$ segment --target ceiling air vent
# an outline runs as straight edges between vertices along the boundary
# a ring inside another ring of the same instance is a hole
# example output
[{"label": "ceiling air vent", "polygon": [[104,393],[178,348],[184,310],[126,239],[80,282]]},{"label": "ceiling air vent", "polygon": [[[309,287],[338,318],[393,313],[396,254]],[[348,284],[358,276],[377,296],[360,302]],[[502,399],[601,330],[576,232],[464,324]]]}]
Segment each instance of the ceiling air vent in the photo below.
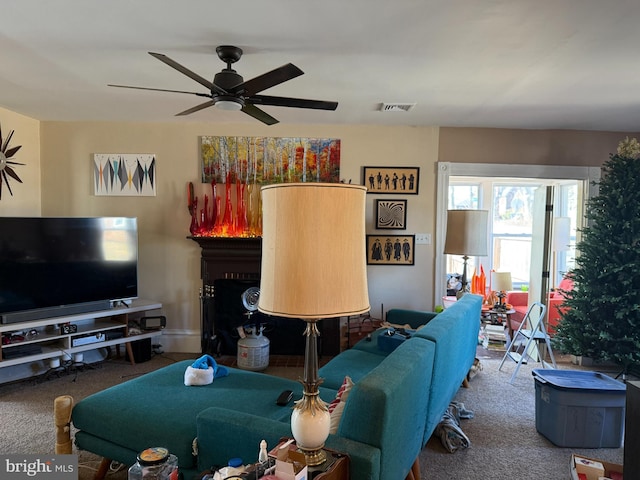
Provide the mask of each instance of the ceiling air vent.
[{"label": "ceiling air vent", "polygon": [[384,112],[407,112],[413,108],[417,103],[382,103],[380,110]]}]

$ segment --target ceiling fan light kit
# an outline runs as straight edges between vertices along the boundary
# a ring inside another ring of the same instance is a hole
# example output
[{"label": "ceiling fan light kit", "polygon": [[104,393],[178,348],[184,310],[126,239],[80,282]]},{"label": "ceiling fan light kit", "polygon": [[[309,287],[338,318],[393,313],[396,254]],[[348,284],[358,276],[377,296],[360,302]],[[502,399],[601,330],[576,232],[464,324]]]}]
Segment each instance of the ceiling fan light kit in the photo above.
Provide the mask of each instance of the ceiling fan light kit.
[{"label": "ceiling fan light kit", "polygon": [[218,109],[229,111],[238,111],[242,109],[244,105],[244,102],[240,102],[234,99],[228,98],[230,99],[225,99],[219,98],[221,99],[216,100],[215,105]]},{"label": "ceiling fan light kit", "polygon": [[231,66],[241,58],[243,51],[239,47],[224,45],[216,48],[217,56],[227,65],[224,69],[216,74],[213,83],[163,54],[151,52],[149,54],[200,84],[209,90],[209,93],[194,92],[122,85],[108,85],[114,87],[188,94],[209,98],[209,100],[177,114],[179,116],[188,115],[204,109],[214,105],[221,110],[239,110],[268,125],[276,124],[279,121],[255,105],[262,105],[327,110],[336,110],[338,102],[260,95],[258,93],[297,77],[304,73],[301,69],[290,63],[246,81]]}]

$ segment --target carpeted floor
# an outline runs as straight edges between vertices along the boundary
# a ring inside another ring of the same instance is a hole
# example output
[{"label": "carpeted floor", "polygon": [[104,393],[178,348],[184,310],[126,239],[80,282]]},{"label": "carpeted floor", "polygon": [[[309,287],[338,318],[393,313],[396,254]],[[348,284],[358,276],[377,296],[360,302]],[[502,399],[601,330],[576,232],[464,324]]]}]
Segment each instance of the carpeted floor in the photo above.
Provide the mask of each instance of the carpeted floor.
[{"label": "carpeted floor", "polygon": [[[569,460],[572,452],[616,463],[622,463],[624,449],[576,449],[556,447],[535,430],[535,384],[531,372],[533,368],[539,368],[539,364],[523,365],[513,385],[508,383],[515,364],[505,364],[502,372],[497,371],[502,354],[478,347],[478,355],[482,364],[482,371],[470,381],[470,388],[461,388],[456,399],[474,413],[474,418],[462,421],[462,429],[471,441],[471,447],[449,454],[437,438],[432,438],[420,456],[423,480],[457,479],[464,480],[493,479],[499,480],[528,479],[564,480],[569,477]],[[70,395],[77,401],[94,392],[130,379],[179,360],[197,358],[197,354],[164,354],[155,356],[150,361],[132,366],[123,360],[109,360],[92,369],[88,369],[48,379],[29,380],[12,384],[0,385],[0,416],[3,424],[0,439],[0,453],[53,453],[55,443],[55,430],[53,420],[53,401],[59,395]],[[302,359],[298,357],[272,357],[266,373],[296,379],[302,375]],[[101,459],[86,452],[79,452],[79,480],[90,480]],[[107,478],[114,480],[126,480],[126,467],[120,466],[119,471],[111,472]],[[559,364],[560,368],[579,369],[565,359]],[[233,366],[234,358],[223,358],[219,362]]]},{"label": "carpeted floor", "polygon": [[[470,383],[470,387],[459,390],[456,400],[464,403],[466,408],[474,412],[474,419],[461,420],[461,427],[472,443],[470,447],[452,454],[447,452],[437,439],[433,436],[421,455],[422,478],[432,480],[454,478],[458,480],[472,480],[485,479],[498,480],[529,479],[562,480],[570,478],[569,465],[571,452],[620,464],[623,460],[623,448],[607,449],[578,449],[557,447],[535,430],[535,382],[532,375],[532,369],[541,367],[539,363],[532,363],[521,368],[512,386],[508,383],[515,368],[515,363],[506,362],[501,372],[497,370],[503,353],[478,348],[478,355],[484,368]],[[581,369],[570,363],[568,357],[561,357],[558,366],[564,369]]]}]

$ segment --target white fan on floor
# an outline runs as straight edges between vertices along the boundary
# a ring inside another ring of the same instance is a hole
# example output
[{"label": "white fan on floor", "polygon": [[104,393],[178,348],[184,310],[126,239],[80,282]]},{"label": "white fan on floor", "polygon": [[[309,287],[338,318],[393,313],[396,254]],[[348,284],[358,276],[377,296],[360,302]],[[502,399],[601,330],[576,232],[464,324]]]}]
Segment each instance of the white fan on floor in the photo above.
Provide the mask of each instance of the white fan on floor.
[{"label": "white fan on floor", "polygon": [[257,287],[250,287],[242,293],[241,297],[243,305],[247,311],[247,316],[250,318],[253,313],[258,309],[258,305],[260,293],[260,289]]}]

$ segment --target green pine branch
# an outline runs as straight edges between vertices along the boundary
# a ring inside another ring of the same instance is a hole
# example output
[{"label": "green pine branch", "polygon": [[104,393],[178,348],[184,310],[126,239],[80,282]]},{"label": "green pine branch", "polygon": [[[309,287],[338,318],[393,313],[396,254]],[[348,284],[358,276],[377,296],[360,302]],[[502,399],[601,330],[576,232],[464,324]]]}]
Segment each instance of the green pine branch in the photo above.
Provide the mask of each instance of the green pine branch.
[{"label": "green pine branch", "polygon": [[574,281],[574,290],[564,293],[567,298],[563,305],[569,308],[561,310],[561,320],[553,340],[554,346],[563,352],[590,357],[597,360],[609,360],[618,363],[627,371],[640,363],[640,162],[635,155],[612,155],[604,165],[597,195],[589,200],[585,214],[588,226],[581,230],[582,240],[577,246],[579,253],[574,270],[570,274]]}]

